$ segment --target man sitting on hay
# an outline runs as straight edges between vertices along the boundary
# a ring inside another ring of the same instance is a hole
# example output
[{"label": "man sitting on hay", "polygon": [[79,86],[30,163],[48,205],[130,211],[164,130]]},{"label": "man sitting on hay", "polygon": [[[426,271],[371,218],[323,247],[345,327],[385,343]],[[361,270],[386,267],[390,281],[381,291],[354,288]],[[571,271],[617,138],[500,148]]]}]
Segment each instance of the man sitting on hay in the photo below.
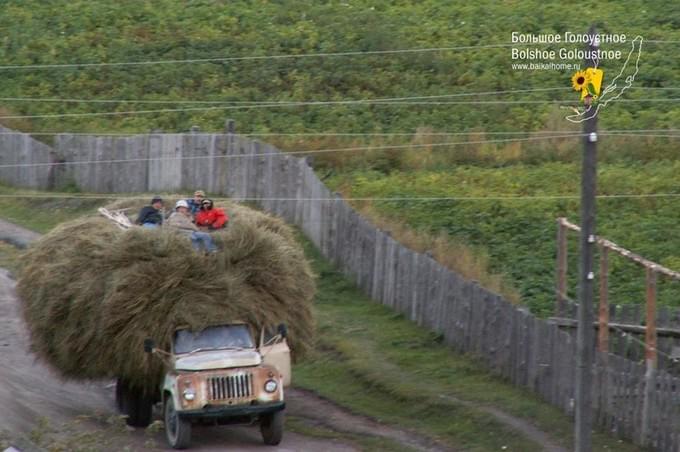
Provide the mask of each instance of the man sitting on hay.
[{"label": "man sitting on hay", "polygon": [[166,223],[166,226],[175,228],[179,231],[188,235],[191,240],[193,248],[197,250],[202,249],[209,253],[217,252],[217,248],[210,234],[200,231],[198,227],[192,222],[192,218],[188,203],[184,200],[178,200],[175,206],[175,211],[171,214]]},{"label": "man sitting on hay", "polygon": [[[195,250],[203,250],[209,253],[217,252],[217,247],[209,234],[200,229],[217,230],[224,228],[228,218],[223,209],[213,207],[212,201],[207,199],[202,208],[201,222],[196,224],[192,216],[189,204],[185,199],[177,201],[174,212],[164,221],[162,211],[163,202],[160,196],[154,196],[150,205],[143,207],[138,214],[135,224],[147,228],[169,227],[187,235],[190,239]],[[110,211],[105,208],[98,208],[99,213],[109,219],[122,229],[133,228],[133,224],[123,211],[128,209]]]},{"label": "man sitting on hay", "polygon": [[161,227],[163,220],[163,215],[161,211],[164,202],[160,196],[154,196],[151,201],[150,205],[144,207],[140,210],[135,223],[144,227],[151,228]]}]

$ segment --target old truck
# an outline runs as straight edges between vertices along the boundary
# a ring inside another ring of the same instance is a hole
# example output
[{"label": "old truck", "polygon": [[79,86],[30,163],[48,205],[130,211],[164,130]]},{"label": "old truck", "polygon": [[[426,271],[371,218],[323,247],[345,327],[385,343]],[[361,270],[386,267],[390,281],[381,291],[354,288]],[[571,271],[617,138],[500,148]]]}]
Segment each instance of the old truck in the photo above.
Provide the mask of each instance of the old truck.
[{"label": "old truck", "polygon": [[187,328],[175,331],[170,351],[158,349],[152,339],[147,339],[144,344],[145,351],[163,360],[167,369],[157,395],[150,397],[136,394],[119,381],[117,389],[117,398],[120,409],[132,419],[132,424],[143,425],[150,423],[153,403],[159,402],[162,412],[168,444],[175,449],[184,449],[190,446],[192,425],[196,423],[220,425],[237,423],[258,424],[265,444],[276,445],[282,440],[285,404],[284,389],[290,382],[291,375],[290,350],[286,341],[287,331],[285,325],[279,325],[274,334],[268,334],[262,329],[257,346],[249,326],[241,321],[228,324],[211,326],[200,331],[192,331]]}]

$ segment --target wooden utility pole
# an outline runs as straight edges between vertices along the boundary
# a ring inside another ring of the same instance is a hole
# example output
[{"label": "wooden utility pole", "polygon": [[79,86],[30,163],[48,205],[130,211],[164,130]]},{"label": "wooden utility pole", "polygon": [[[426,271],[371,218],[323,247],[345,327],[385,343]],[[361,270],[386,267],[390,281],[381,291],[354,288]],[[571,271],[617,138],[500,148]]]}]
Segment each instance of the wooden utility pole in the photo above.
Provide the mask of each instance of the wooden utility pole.
[{"label": "wooden utility pole", "polygon": [[560,317],[565,313],[561,311],[569,312],[569,310],[565,308],[565,304],[567,288],[567,268],[568,264],[567,247],[567,228],[562,224],[563,218],[558,218],[557,223],[557,264],[556,287],[556,293],[555,316]]},{"label": "wooden utility pole", "polygon": [[[583,123],[584,147],[582,162],[581,197],[580,273],[579,280],[579,296],[577,346],[577,355],[575,407],[575,452],[590,452],[592,444],[592,375],[594,348],[593,313],[594,273],[594,251],[596,246],[595,225],[596,164],[597,124],[596,109],[593,105],[585,115]],[[599,42],[592,42],[596,32],[593,24],[588,33],[590,39],[586,49],[590,54],[585,63],[586,67],[596,67],[592,53],[598,49]]]},{"label": "wooden utility pole", "polygon": [[647,267],[646,272],[646,312],[645,345],[646,368],[645,379],[645,389],[643,401],[641,437],[643,446],[651,446],[650,436],[652,415],[653,397],[656,384],[657,352],[656,304],[657,290],[657,276],[654,267]]}]

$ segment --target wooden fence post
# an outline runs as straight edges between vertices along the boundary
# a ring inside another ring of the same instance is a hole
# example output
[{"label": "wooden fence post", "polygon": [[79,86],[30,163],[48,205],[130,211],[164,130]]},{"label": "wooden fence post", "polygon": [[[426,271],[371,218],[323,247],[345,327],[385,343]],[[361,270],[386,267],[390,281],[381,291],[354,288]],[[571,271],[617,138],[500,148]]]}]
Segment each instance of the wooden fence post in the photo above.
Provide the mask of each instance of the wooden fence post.
[{"label": "wooden fence post", "polygon": [[557,223],[557,264],[556,287],[556,296],[555,315],[560,318],[565,299],[567,280],[567,230],[563,223],[563,218],[558,218]]},{"label": "wooden fence post", "polygon": [[643,446],[649,445],[651,438],[652,403],[653,403],[656,381],[657,349],[656,324],[656,273],[652,267],[646,267],[646,317],[645,350],[646,366],[641,433],[641,441]]},{"label": "wooden fence post", "polygon": [[600,352],[604,354],[602,358],[606,361],[607,357],[609,340],[609,317],[608,294],[608,248],[604,246],[601,247],[600,262],[599,313],[599,325],[598,348]]},{"label": "wooden fence post", "polygon": [[235,134],[235,121],[232,119],[227,119],[225,122],[225,128],[224,126],[225,134]]}]

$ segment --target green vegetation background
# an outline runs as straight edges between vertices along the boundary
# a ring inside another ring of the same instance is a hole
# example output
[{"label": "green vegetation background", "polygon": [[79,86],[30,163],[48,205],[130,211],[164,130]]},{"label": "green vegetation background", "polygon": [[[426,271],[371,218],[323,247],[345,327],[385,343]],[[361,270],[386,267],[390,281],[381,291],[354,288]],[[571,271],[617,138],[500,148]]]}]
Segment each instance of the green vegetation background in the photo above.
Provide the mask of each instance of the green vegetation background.
[{"label": "green vegetation background", "polygon": [[[221,130],[227,117],[236,119],[238,132],[275,133],[320,132],[367,133],[418,133],[414,136],[362,137],[263,137],[288,150],[363,144],[431,143],[490,139],[495,132],[580,130],[563,119],[565,112],[558,103],[483,105],[379,105],[220,109],[118,116],[23,118],[5,118],[1,116],[46,115],[206,106],[194,104],[19,102],[7,98],[251,101],[305,101],[434,95],[560,87],[564,89],[498,96],[470,96],[453,100],[574,100],[578,95],[568,88],[570,74],[560,71],[518,71],[511,69],[510,48],[498,48],[366,56],[247,60],[206,63],[35,69],[0,69],[0,122],[25,131],[145,132],[149,130],[184,131],[196,124],[204,130]],[[653,40],[680,41],[680,3],[635,0],[566,4],[556,1],[453,2],[427,1],[184,1],[174,0],[108,2],[15,0],[2,2],[0,21],[0,65],[15,65],[191,59],[508,44],[511,32],[544,33],[584,32],[594,20],[602,33],[625,33],[630,41],[638,33],[645,38],[636,87],[661,88],[680,87],[678,44],[648,42]],[[318,172],[334,187],[359,196],[409,196],[578,195],[578,165],[580,145],[576,138],[532,142],[425,147],[402,151],[339,153],[317,159]],[[492,270],[506,273],[535,312],[549,313],[553,297],[555,217],[564,215],[578,222],[577,200],[465,201],[430,203],[376,203],[377,211],[429,232],[446,231],[451,237],[471,244],[491,257]],[[601,146],[600,194],[680,192],[675,176],[678,166],[676,141],[657,137],[602,137]],[[680,242],[675,231],[679,198],[611,199],[599,201],[599,231],[607,237],[674,268],[680,269]],[[603,129],[652,129],[676,127],[680,120],[680,106],[674,102],[612,103],[599,118]],[[632,304],[642,299],[642,271],[617,260],[612,263],[612,301]],[[674,90],[630,90],[625,97],[638,100],[675,98]],[[664,284],[659,291],[662,303],[680,305],[678,284]],[[432,138],[427,132],[471,132],[459,138]],[[570,293],[574,295],[575,241],[573,236]],[[603,61],[605,75],[618,70],[620,62]],[[630,45],[610,45],[626,53]]]},{"label": "green vegetation background", "polygon": [[[52,0],[2,1],[0,52],[1,65],[17,65],[191,59],[354,51],[371,51],[431,47],[478,46],[509,43],[511,33],[544,33],[585,32],[592,21],[598,22],[600,33],[625,33],[630,41],[637,33],[649,40],[680,40],[680,4],[661,1],[588,2],[570,5],[559,1],[443,2],[436,0],[390,2],[381,0],[325,1],[191,1],[170,0],[99,2]],[[76,98],[170,100],[291,101],[438,95],[468,92],[564,87],[564,92],[523,93],[511,98],[519,100],[575,99],[568,87],[570,75],[559,71],[519,71],[511,69],[510,48],[497,48],[371,56],[251,60],[210,63],[35,69],[2,69],[0,97]],[[40,130],[147,131],[153,128],[179,132],[197,124],[206,130],[221,130],[225,116],[236,118],[240,131],[275,132],[326,131],[355,132],[407,132],[423,126],[439,130],[484,130],[507,131],[540,129],[554,116],[555,105],[531,105],[349,106],[171,112],[132,116],[45,118],[23,122],[27,129]],[[680,107],[644,103],[610,108],[600,121],[605,128],[643,128],[673,126],[680,120]],[[644,87],[678,86],[680,61],[673,57],[677,48],[671,44],[645,43],[637,82]],[[15,114],[49,114],[157,109],[162,105],[3,102],[6,111]],[[620,62],[602,61],[604,71],[617,70]],[[610,45],[626,53],[631,44]],[[630,94],[641,99],[651,93],[639,92]]]},{"label": "green vegetation background", "polygon": [[[389,201],[374,202],[372,207],[381,214],[403,220],[414,228],[434,233],[441,231],[488,254],[491,270],[508,275],[519,290],[525,303],[536,313],[551,314],[554,303],[557,218],[563,216],[578,224],[580,165],[556,162],[539,165],[514,165],[503,168],[489,168],[462,166],[443,171],[396,172],[386,175],[358,171],[333,177],[329,182],[331,187],[342,185],[348,187],[346,194],[353,197],[488,197],[492,199],[448,200],[431,202]],[[599,234],[637,253],[680,271],[680,236],[678,232],[680,221],[680,196],[664,198],[599,198],[598,203],[597,229]],[[598,173],[598,193],[603,196],[623,194],[680,193],[680,185],[677,175],[680,170],[680,161],[661,161],[644,164],[601,164]],[[639,304],[644,302],[644,269],[610,252],[610,302],[618,304]],[[576,299],[578,237],[577,233],[569,233],[569,296]],[[661,304],[680,306],[680,283],[660,278],[658,294]],[[554,197],[558,199],[530,199],[522,196]],[[510,200],[493,197],[520,197]]]}]

